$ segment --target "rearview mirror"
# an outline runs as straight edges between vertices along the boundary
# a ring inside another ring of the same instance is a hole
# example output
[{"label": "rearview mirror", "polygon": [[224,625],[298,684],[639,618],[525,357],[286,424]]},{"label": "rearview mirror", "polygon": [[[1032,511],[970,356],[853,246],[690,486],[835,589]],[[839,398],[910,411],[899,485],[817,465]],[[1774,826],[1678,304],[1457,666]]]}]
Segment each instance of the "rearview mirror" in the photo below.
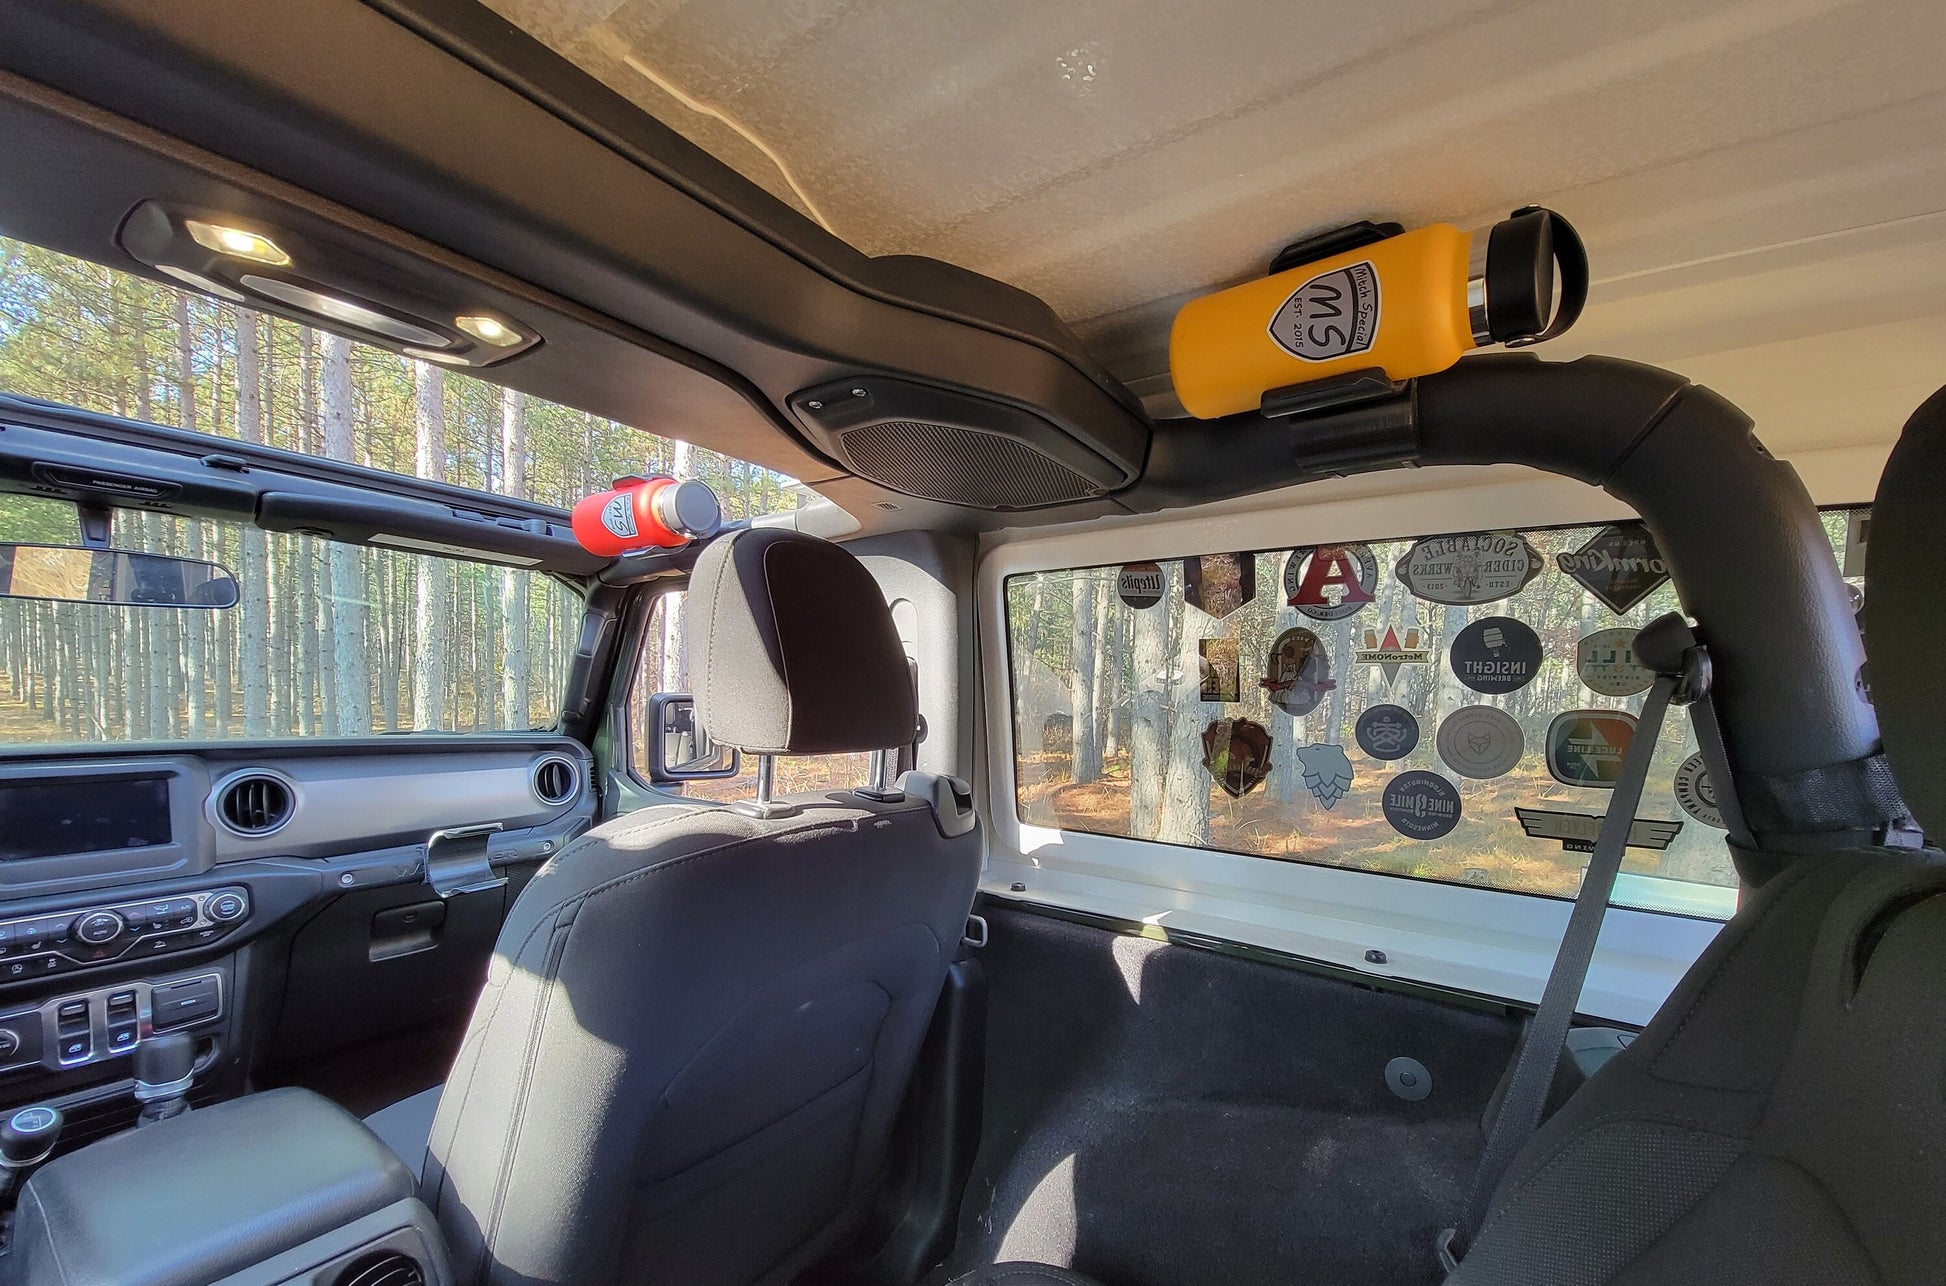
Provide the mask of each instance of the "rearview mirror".
[{"label": "rearview mirror", "polygon": [[740,753],[736,749],[713,741],[696,717],[693,699],[690,695],[665,693],[651,696],[649,714],[651,780],[658,784],[672,784],[692,780],[724,779],[737,776],[741,772]]},{"label": "rearview mirror", "polygon": [[109,605],[213,609],[234,607],[240,598],[235,576],[220,564],[133,551],[50,545],[0,544],[0,597]]}]

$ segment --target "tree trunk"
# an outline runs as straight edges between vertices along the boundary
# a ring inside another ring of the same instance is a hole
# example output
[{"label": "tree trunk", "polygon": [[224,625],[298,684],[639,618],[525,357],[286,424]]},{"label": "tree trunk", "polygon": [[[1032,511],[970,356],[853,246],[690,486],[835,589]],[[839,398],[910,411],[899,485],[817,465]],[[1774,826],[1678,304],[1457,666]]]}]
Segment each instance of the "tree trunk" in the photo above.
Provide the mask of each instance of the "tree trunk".
[{"label": "tree trunk", "polygon": [[[241,596],[237,654],[242,693],[244,736],[254,738],[269,737],[271,679],[268,646],[271,627],[270,583],[265,532],[252,524],[241,528]],[[261,445],[265,440],[265,416],[261,352],[262,324],[258,314],[247,309],[237,309],[237,430],[240,441]]]},{"label": "tree trunk", "polygon": [[1167,690],[1175,714],[1169,743],[1168,768],[1156,838],[1162,842],[1199,846],[1209,843],[1209,793],[1212,780],[1203,764],[1202,734],[1211,721],[1222,716],[1222,706],[1202,702],[1200,636],[1209,618],[1178,595],[1165,599],[1165,603],[1177,603],[1180,622],[1175,664]]},{"label": "tree trunk", "polygon": [[1133,636],[1132,716],[1130,740],[1130,835],[1139,838],[1156,838],[1160,832],[1176,712],[1173,680],[1174,604],[1181,592],[1179,563],[1164,564],[1165,588],[1162,604],[1134,611]]},{"label": "tree trunk", "polygon": [[[524,730],[530,726],[529,709],[531,682],[528,642],[528,573],[520,569],[503,569],[500,574],[500,613],[504,634],[505,661],[502,676],[502,695],[506,727]],[[503,390],[500,446],[502,491],[511,497],[527,497],[527,471],[526,458],[528,433],[525,396],[514,389]]]},{"label": "tree trunk", "polygon": [[[332,672],[334,681],[334,731],[341,736],[367,736],[373,729],[371,698],[365,652],[367,587],[359,549],[339,542],[330,542]],[[327,333],[322,342],[321,409],[325,455],[335,460],[354,462],[353,407],[349,340]]]},{"label": "tree trunk", "polygon": [[[449,618],[450,566],[444,558],[422,557],[416,560],[414,621],[418,645],[414,652],[412,723],[416,729],[440,729],[448,726],[446,701],[447,655],[451,645]],[[446,427],[444,401],[444,370],[429,362],[415,365],[415,471],[420,478],[443,482],[446,476]]]},{"label": "tree trunk", "polygon": [[1097,572],[1076,571],[1072,574],[1071,597],[1074,624],[1069,681],[1071,736],[1070,779],[1077,784],[1093,782],[1101,776],[1102,756],[1096,717],[1097,675],[1101,667],[1098,653],[1101,634],[1097,627]]}]

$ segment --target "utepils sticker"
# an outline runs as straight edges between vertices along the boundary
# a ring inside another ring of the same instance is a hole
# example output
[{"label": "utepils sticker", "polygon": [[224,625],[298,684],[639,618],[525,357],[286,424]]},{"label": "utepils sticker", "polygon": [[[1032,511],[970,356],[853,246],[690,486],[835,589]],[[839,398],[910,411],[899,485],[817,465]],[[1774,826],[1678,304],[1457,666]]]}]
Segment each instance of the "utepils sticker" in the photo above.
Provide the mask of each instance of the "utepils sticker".
[{"label": "utepils sticker", "polygon": [[1302,717],[1314,711],[1337,683],[1331,678],[1328,654],[1317,634],[1302,627],[1285,630],[1277,637],[1268,655],[1265,676],[1260,682],[1274,705],[1294,717]]},{"label": "utepils sticker", "polygon": [[1353,767],[1343,748],[1333,744],[1314,744],[1299,747],[1295,752],[1305,785],[1322,806],[1328,810],[1349,791],[1353,777]]},{"label": "utepils sticker", "polygon": [[1518,722],[1504,711],[1488,706],[1472,706],[1455,711],[1439,725],[1435,743],[1440,759],[1457,773],[1473,779],[1490,779],[1504,775],[1515,766],[1524,751],[1524,737]]},{"label": "utepils sticker", "polygon": [[1618,615],[1627,613],[1669,579],[1666,562],[1648,528],[1638,520],[1604,527],[1577,551],[1557,554],[1557,565]]},{"label": "utepils sticker", "polygon": [[1599,631],[1584,637],[1577,643],[1577,670],[1584,684],[1597,693],[1612,697],[1625,697],[1645,691],[1653,684],[1654,674],[1635,660],[1633,646],[1637,630],[1633,627],[1619,627]]},{"label": "utepils sticker", "polygon": [[626,539],[632,539],[638,535],[632,501],[635,493],[631,491],[615,495],[601,507],[600,515],[603,526],[616,536]]},{"label": "utepils sticker", "polygon": [[1360,544],[1348,545],[1327,545],[1293,551],[1286,564],[1282,580],[1288,605],[1316,620],[1332,621],[1350,617],[1374,599],[1379,565],[1369,546]]},{"label": "utepils sticker", "polygon": [[1153,607],[1162,599],[1165,589],[1165,575],[1162,568],[1155,562],[1138,562],[1125,565],[1118,571],[1116,585],[1118,597],[1123,604],[1137,610]]},{"label": "utepils sticker", "polygon": [[1322,362],[1370,350],[1378,328],[1380,312],[1379,279],[1374,267],[1368,260],[1313,277],[1298,287],[1273,314],[1268,327],[1269,336],[1283,349],[1300,360]]},{"label": "utepils sticker", "polygon": [[1240,657],[1238,640],[1234,638],[1206,638],[1198,641],[1201,667],[1200,699],[1206,702],[1234,703],[1240,700]]},{"label": "utepils sticker", "polygon": [[1446,605],[1477,605],[1505,599],[1520,591],[1544,569],[1544,559],[1525,537],[1512,532],[1489,532],[1434,537],[1419,541],[1396,564],[1395,575],[1417,598]]},{"label": "utepils sticker", "polygon": [[1388,689],[1393,686],[1402,667],[1406,665],[1422,665],[1430,662],[1431,650],[1423,646],[1423,632],[1417,624],[1407,625],[1402,636],[1394,626],[1387,623],[1382,636],[1375,628],[1367,627],[1362,632],[1363,646],[1352,651],[1353,663],[1378,666]]},{"label": "utepils sticker", "polygon": [[1461,801],[1457,788],[1438,773],[1415,770],[1399,774],[1388,782],[1382,794],[1382,810],[1387,820],[1396,831],[1412,839],[1432,841],[1448,834],[1456,827],[1461,815]]},{"label": "utepils sticker", "polygon": [[1614,788],[1636,727],[1636,717],[1621,711],[1579,710],[1556,715],[1546,733],[1546,763],[1551,774],[1563,784],[1609,789]]},{"label": "utepils sticker", "polygon": [[1678,803],[1689,816],[1706,826],[1718,829],[1727,829],[1720,808],[1712,777],[1699,751],[1685,759],[1678,767],[1674,775],[1673,790]]},{"label": "utepils sticker", "polygon": [[[1602,816],[1568,812],[1558,812],[1516,807],[1516,817],[1529,837],[1560,841],[1565,852],[1593,852],[1604,819]],[[1665,850],[1683,828],[1682,821],[1637,818],[1631,822],[1625,846],[1653,850]]]},{"label": "utepils sticker", "polygon": [[1189,604],[1218,619],[1228,616],[1255,596],[1255,559],[1253,555],[1231,553],[1205,555],[1184,560],[1184,597]]},{"label": "utepils sticker", "polygon": [[1383,704],[1367,708],[1355,723],[1355,738],[1361,749],[1375,760],[1392,761],[1405,757],[1417,746],[1420,736],[1419,722],[1411,712],[1397,705]]},{"label": "utepils sticker", "polygon": [[1497,616],[1484,618],[1465,627],[1455,638],[1450,651],[1449,662],[1455,676],[1468,687],[1483,694],[1498,695],[1513,692],[1529,683],[1539,671],[1543,658],[1542,644],[1534,629],[1511,617]]},{"label": "utepils sticker", "polygon": [[1234,798],[1240,797],[1261,784],[1271,769],[1272,735],[1262,725],[1247,719],[1228,720],[1220,719],[1211,723],[1202,734],[1204,752],[1203,765],[1224,792]]}]

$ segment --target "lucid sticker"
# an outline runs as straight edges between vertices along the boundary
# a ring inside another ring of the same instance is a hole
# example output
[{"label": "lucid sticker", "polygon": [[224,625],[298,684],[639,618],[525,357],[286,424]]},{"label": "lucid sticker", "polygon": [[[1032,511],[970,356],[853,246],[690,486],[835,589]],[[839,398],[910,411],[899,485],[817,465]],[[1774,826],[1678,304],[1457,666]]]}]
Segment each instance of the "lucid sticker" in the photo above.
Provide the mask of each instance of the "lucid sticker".
[{"label": "lucid sticker", "polygon": [[[1571,812],[1558,812],[1516,807],[1516,816],[1528,837],[1540,839],[1559,840],[1564,851],[1586,853],[1593,851],[1604,820],[1602,816]],[[1684,827],[1682,821],[1637,818],[1632,820],[1625,843],[1626,847],[1664,851]]]},{"label": "lucid sticker", "polygon": [[1319,743],[1299,747],[1295,752],[1305,785],[1322,806],[1328,810],[1349,791],[1353,777],[1353,765],[1340,745]]},{"label": "lucid sticker", "polygon": [[1461,815],[1461,801],[1457,788],[1438,773],[1416,770],[1402,773],[1392,778],[1383,791],[1381,805],[1387,821],[1401,834],[1416,840],[1436,840],[1448,834],[1456,827]]},{"label": "lucid sticker", "polygon": [[1378,666],[1388,690],[1393,686],[1402,667],[1406,665],[1423,665],[1430,661],[1431,651],[1422,645],[1422,629],[1416,624],[1408,625],[1402,639],[1393,625],[1387,623],[1382,638],[1376,629],[1368,626],[1362,632],[1363,646],[1352,651],[1353,663]]},{"label": "lucid sticker", "polygon": [[1293,551],[1284,568],[1283,583],[1288,605],[1314,619],[1326,621],[1339,620],[1355,614],[1374,599],[1379,565],[1369,546],[1360,544],[1348,545],[1327,545]]},{"label": "lucid sticker", "polygon": [[1224,792],[1233,798],[1239,798],[1262,783],[1271,769],[1272,737],[1264,726],[1248,719],[1220,719],[1212,722],[1201,735],[1204,751],[1203,765]]},{"label": "lucid sticker", "polygon": [[1450,651],[1449,662],[1455,676],[1468,687],[1483,694],[1500,695],[1515,691],[1529,683],[1539,671],[1543,658],[1541,642],[1535,630],[1511,617],[1497,616],[1484,618],[1465,627],[1455,638]]},{"label": "lucid sticker", "polygon": [[1504,711],[1488,706],[1471,706],[1454,712],[1439,725],[1435,743],[1440,759],[1461,776],[1482,780],[1499,777],[1510,771],[1520,759],[1524,749],[1524,737],[1518,722]]},{"label": "lucid sticker", "polygon": [[1673,778],[1673,792],[1678,803],[1689,816],[1706,826],[1718,829],[1727,829],[1720,809],[1711,775],[1701,753],[1697,752],[1689,756],[1678,767]]},{"label": "lucid sticker", "polygon": [[1635,660],[1632,648],[1637,630],[1633,627],[1618,627],[1599,631],[1582,638],[1577,645],[1577,670],[1584,684],[1599,694],[1612,697],[1627,697],[1647,690],[1653,684],[1654,674]]},{"label": "lucid sticker", "polygon": [[1198,641],[1201,668],[1200,699],[1206,702],[1233,703],[1240,701],[1240,660],[1238,639],[1232,638],[1206,638]]},{"label": "lucid sticker", "polygon": [[1489,532],[1433,537],[1418,541],[1396,564],[1395,575],[1417,598],[1448,605],[1476,605],[1503,600],[1520,591],[1546,567],[1542,556],[1523,536],[1513,532]]},{"label": "lucid sticker", "polygon": [[1417,746],[1420,735],[1419,722],[1411,712],[1397,705],[1383,704],[1367,708],[1355,723],[1355,738],[1361,749],[1375,760],[1392,761],[1405,757]]},{"label": "lucid sticker", "polygon": [[1228,616],[1253,598],[1256,593],[1254,555],[1230,553],[1205,555],[1184,560],[1184,597],[1189,604],[1218,619]]},{"label": "lucid sticker", "polygon": [[1546,736],[1546,763],[1553,778],[1567,785],[1612,789],[1617,781],[1636,726],[1635,716],[1624,712],[1601,710],[1576,710],[1557,715],[1550,724]]},{"label": "lucid sticker", "polygon": [[1155,606],[1163,596],[1165,588],[1165,575],[1159,564],[1152,562],[1137,562],[1124,565],[1118,572],[1116,586],[1119,599],[1126,606],[1139,610]]},{"label": "lucid sticker", "polygon": [[1300,360],[1322,362],[1370,350],[1376,334],[1380,316],[1379,277],[1372,263],[1367,260],[1316,276],[1300,285],[1271,316],[1267,331],[1277,345]]},{"label": "lucid sticker", "polygon": [[1314,711],[1337,683],[1331,678],[1328,653],[1319,637],[1309,629],[1299,627],[1286,630],[1277,637],[1267,657],[1265,677],[1259,681],[1274,705],[1294,717],[1302,717]]},{"label": "lucid sticker", "polygon": [[1638,520],[1604,527],[1577,551],[1560,553],[1555,557],[1558,568],[1572,577],[1617,615],[1626,614],[1670,578],[1665,561],[1650,530]]}]

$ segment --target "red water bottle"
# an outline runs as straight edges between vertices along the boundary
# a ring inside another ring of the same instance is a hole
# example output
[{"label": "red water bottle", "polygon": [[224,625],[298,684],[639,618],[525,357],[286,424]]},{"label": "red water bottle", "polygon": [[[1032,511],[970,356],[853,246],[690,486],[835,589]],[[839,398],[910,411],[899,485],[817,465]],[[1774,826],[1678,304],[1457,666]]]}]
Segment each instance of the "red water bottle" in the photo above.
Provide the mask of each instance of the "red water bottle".
[{"label": "red water bottle", "polygon": [[722,521],[719,501],[709,485],[693,479],[627,477],[616,480],[612,489],[581,499],[572,510],[572,530],[580,545],[598,556],[612,556],[651,548],[677,548],[714,533]]}]

